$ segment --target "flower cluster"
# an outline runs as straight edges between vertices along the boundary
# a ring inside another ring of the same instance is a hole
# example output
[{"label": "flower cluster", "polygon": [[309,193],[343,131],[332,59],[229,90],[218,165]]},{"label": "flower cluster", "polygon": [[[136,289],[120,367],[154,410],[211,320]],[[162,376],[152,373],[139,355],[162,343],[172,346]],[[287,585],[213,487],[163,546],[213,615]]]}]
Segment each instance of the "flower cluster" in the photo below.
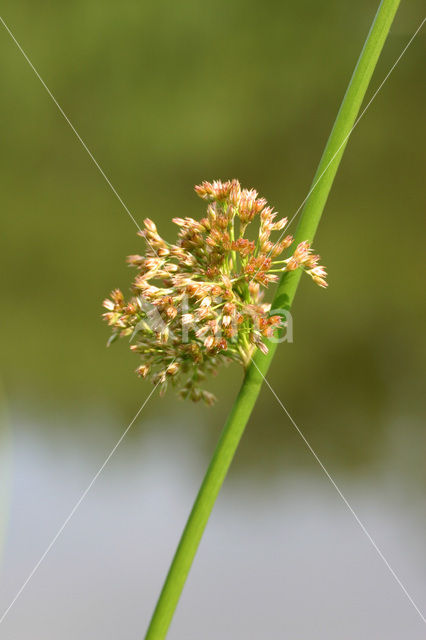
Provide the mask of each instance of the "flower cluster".
[{"label": "flower cluster", "polygon": [[[271,233],[285,230],[287,218],[277,220],[277,214],[255,190],[242,189],[238,180],[206,182],[194,188],[196,193],[208,203],[206,216],[198,221],[188,217],[172,219],[180,229],[176,243],[171,245],[160,236],[154,223],[149,218],[144,221],[144,230],[138,233],[146,240],[145,255],[130,255],[127,262],[138,271],[132,285],[132,298],[127,302],[119,289],[103,302],[107,312],[103,314],[113,332],[109,342],[120,336],[127,336],[131,344],[130,349],[140,355],[141,363],[135,372],[142,377],[147,377],[164,392],[169,384],[177,387],[181,396],[195,401],[202,399],[210,405],[215,397],[201,386],[206,374],[215,372],[219,365],[231,361],[247,366],[255,349],[268,352],[264,339],[272,336],[277,328],[283,326],[282,316],[270,314],[271,305],[263,301],[264,290],[278,279],[278,273],[302,268],[322,287],[326,286],[324,267],[318,264],[319,256],[312,254],[309,243],[301,242],[288,257],[282,258],[282,253],[293,244],[293,236],[282,233],[277,242],[271,241]],[[257,224],[254,236],[249,225],[256,220]]]}]

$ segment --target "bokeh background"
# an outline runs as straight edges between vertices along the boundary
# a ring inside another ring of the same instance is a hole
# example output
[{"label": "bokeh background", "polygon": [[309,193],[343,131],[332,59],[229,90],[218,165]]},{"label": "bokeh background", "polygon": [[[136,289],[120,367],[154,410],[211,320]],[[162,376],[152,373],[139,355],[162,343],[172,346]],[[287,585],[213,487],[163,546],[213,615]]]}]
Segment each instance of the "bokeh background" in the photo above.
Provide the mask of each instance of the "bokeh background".
[{"label": "bokeh background", "polygon": [[[304,199],[341,99],[375,11],[377,2],[213,0],[202,2],[79,0],[69,3],[4,0],[1,14],[138,222],[149,215],[167,238],[173,238],[172,216],[202,216],[203,204],[193,193],[193,185],[205,179],[238,177],[245,186],[255,186],[282,214],[291,217]],[[0,30],[1,83],[0,126],[2,307],[1,330],[1,612],[7,607],[152,388],[132,373],[137,363],[124,342],[105,349],[109,329],[101,323],[101,301],[114,286],[127,290],[131,278],[124,256],[143,250],[136,228],[45,91],[3,26]],[[321,291],[304,278],[293,309],[294,342],[280,347],[268,379],[419,607],[425,611],[425,436],[424,425],[425,299],[424,294],[425,32],[417,37],[354,132],[339,171],[315,244],[330,272],[330,289]],[[423,638],[425,625],[269,391],[263,391],[206,532],[170,633],[170,640],[288,638],[328,640]],[[142,638],[167,568],[218,435],[238,389],[242,374],[232,367],[221,372],[211,385],[221,401],[212,409],[154,395],[1,625],[2,639]],[[421,0],[403,2],[373,79],[370,97],[424,17]]]}]

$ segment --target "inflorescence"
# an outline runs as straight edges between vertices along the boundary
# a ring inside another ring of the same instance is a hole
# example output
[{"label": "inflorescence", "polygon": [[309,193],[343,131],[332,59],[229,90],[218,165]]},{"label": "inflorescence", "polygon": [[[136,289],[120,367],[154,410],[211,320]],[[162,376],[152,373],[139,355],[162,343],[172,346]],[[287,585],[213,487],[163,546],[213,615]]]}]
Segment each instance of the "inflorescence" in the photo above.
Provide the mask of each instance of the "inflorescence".
[{"label": "inflorescence", "polygon": [[[276,220],[277,214],[255,190],[242,189],[238,180],[205,182],[195,188],[196,193],[208,203],[206,217],[198,221],[188,217],[172,219],[180,229],[176,244],[169,244],[160,236],[154,223],[149,218],[144,221],[145,230],[138,232],[147,241],[145,255],[130,255],[126,261],[138,271],[132,285],[132,297],[128,302],[117,288],[103,304],[107,311],[104,315],[113,332],[109,342],[120,336],[130,338],[131,350],[140,355],[141,364],[136,371],[138,375],[151,380],[164,393],[169,383],[177,388],[181,397],[213,404],[215,397],[200,387],[206,374],[215,372],[220,364],[235,361],[247,367],[256,348],[266,353],[268,349],[263,339],[273,337],[274,331],[284,325],[282,315],[270,315],[271,304],[263,302],[264,291],[270,283],[278,282],[279,273],[301,268],[321,287],[327,287],[325,269],[318,264],[320,256],[312,254],[309,241],[301,242],[287,259],[280,256],[293,244],[293,236],[287,235],[274,243],[270,238],[272,232],[284,230],[288,222],[287,218]],[[258,225],[257,235],[249,240],[250,225],[255,219]]]}]

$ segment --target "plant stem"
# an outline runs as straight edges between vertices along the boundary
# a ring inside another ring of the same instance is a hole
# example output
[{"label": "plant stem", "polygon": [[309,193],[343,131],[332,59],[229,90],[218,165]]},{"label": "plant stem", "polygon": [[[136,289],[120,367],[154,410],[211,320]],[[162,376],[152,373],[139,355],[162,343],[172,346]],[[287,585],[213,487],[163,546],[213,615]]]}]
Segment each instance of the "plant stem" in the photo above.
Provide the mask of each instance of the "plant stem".
[{"label": "plant stem", "polygon": [[[246,373],[243,383],[224,428],[184,530],[144,640],[163,640],[166,635],[207,522],[258,396],[266,373],[272,360],[277,344],[269,343],[269,352],[265,356],[258,350]],[[321,159],[295,235],[295,243],[305,240],[312,241],[316,231],[344,150],[366,92],[367,88],[398,7],[400,0],[382,0],[355,68]],[[301,269],[283,274],[273,304],[274,309],[289,309],[293,301],[301,275]]]}]

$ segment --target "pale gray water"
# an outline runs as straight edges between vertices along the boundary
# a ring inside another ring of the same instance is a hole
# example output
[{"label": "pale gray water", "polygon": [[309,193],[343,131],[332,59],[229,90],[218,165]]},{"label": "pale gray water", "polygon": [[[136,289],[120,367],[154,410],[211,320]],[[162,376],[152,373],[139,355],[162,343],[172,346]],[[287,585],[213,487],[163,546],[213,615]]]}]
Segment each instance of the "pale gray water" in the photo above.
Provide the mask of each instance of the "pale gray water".
[{"label": "pale gray water", "polygon": [[[426,637],[424,624],[314,460],[309,470],[286,472],[262,482],[254,477],[237,475],[228,480],[216,506],[170,632],[169,640],[250,640],[272,638],[299,640],[419,640]],[[176,424],[174,428],[159,426],[142,440],[126,439],[0,628],[0,637],[5,640],[132,640],[141,639],[205,467],[196,444],[205,437],[200,430]],[[3,561],[0,597],[1,611],[6,608],[115,442],[116,436],[109,431],[101,441],[96,428],[74,433],[65,430],[52,441],[32,432],[30,424],[14,428],[9,526]],[[421,492],[405,489],[392,472],[391,453],[383,468],[363,477],[362,483],[346,475],[335,478],[418,605],[423,609],[426,601],[424,529],[425,511]]]}]

